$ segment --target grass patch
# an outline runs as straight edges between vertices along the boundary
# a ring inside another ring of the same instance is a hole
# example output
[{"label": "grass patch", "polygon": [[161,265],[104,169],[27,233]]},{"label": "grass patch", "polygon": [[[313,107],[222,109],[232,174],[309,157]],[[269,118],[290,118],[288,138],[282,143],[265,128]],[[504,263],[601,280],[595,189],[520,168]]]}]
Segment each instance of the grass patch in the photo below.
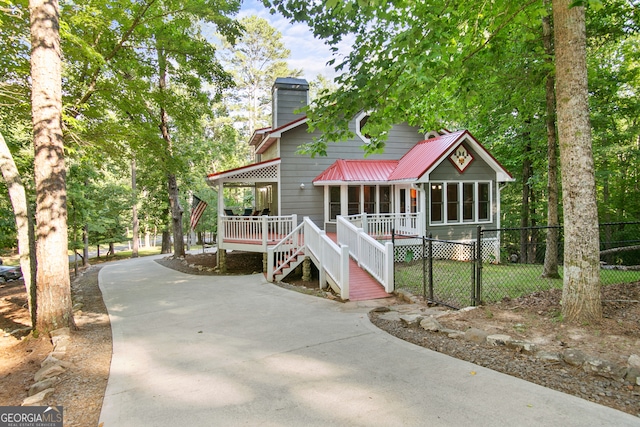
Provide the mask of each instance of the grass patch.
[{"label": "grass patch", "polygon": [[[515,298],[537,292],[556,288],[560,289],[563,285],[562,272],[562,267],[558,268],[561,278],[557,279],[542,278],[543,266],[535,264],[494,264],[484,263],[482,271],[482,300],[486,302],[496,302],[506,297]],[[433,296],[435,300],[462,307],[472,304],[471,297],[475,275],[473,263],[448,260],[433,260]],[[425,291],[429,297],[428,278],[425,285],[422,277],[427,277],[428,273],[423,274],[423,264],[421,259],[407,263],[397,263],[395,269],[395,280],[396,288],[422,295]],[[601,286],[640,281],[640,271],[608,270],[600,270]]]}]

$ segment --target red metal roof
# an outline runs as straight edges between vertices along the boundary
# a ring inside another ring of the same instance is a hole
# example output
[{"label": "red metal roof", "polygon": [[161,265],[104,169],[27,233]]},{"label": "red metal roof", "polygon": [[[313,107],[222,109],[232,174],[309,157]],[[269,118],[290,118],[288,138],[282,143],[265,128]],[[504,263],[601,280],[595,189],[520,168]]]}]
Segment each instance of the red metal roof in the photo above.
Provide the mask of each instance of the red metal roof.
[{"label": "red metal roof", "polygon": [[382,182],[387,181],[390,174],[398,165],[398,160],[346,160],[340,159],[334,163],[321,174],[313,180],[313,183],[346,181],[355,182]]},{"label": "red metal roof", "polygon": [[398,166],[389,176],[389,181],[398,180],[417,179],[433,166],[440,161],[443,155],[456,145],[467,131],[458,131],[419,142],[398,161]]}]

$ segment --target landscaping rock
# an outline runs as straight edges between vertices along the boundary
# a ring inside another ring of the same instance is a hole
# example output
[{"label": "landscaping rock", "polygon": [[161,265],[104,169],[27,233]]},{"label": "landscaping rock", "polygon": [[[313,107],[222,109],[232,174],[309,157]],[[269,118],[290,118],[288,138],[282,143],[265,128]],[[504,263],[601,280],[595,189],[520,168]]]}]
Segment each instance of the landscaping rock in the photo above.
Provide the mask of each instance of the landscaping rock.
[{"label": "landscaping rock", "polygon": [[630,355],[627,362],[628,366],[635,369],[640,370],[640,356],[635,354],[631,354],[633,355]]},{"label": "landscaping rock", "polygon": [[507,343],[512,340],[511,336],[503,334],[496,334],[492,335],[488,335],[486,340],[488,344],[495,346],[506,346]]},{"label": "landscaping rock", "polygon": [[612,379],[619,380],[623,379],[627,371],[625,367],[622,367],[610,361],[598,359],[599,358],[588,358],[583,365],[583,369],[587,372],[594,373],[603,377]]},{"label": "landscaping rock", "polygon": [[30,387],[28,393],[29,396],[32,396],[50,388],[51,388],[59,382],[59,378],[57,376],[55,377],[47,378],[47,379],[37,382]]},{"label": "landscaping rock", "polygon": [[486,331],[476,328],[471,328],[464,332],[464,338],[469,341],[479,344],[485,343],[489,335]]},{"label": "landscaping rock", "polygon": [[536,345],[532,343],[524,341],[516,340],[510,340],[506,342],[507,347],[515,349],[523,353],[527,354],[531,354],[535,353],[536,349]]},{"label": "landscaping rock", "polygon": [[406,314],[400,316],[400,320],[404,326],[409,327],[417,327],[423,319],[423,316],[420,314]]},{"label": "landscaping rock", "polygon": [[587,361],[587,357],[582,351],[574,349],[566,349],[562,354],[562,359],[568,364],[574,366],[581,366]]},{"label": "landscaping rock", "polygon": [[53,365],[46,366],[37,371],[33,378],[37,383],[45,379],[60,375],[65,372],[65,368],[57,364]]},{"label": "landscaping rock", "polygon": [[421,327],[426,330],[435,332],[439,331],[443,329],[443,327],[435,318],[430,317],[426,318],[425,318],[420,321],[420,327]]},{"label": "landscaping rock", "polygon": [[43,400],[47,398],[51,394],[56,390],[53,388],[49,388],[38,393],[23,400],[22,406],[40,406]]}]

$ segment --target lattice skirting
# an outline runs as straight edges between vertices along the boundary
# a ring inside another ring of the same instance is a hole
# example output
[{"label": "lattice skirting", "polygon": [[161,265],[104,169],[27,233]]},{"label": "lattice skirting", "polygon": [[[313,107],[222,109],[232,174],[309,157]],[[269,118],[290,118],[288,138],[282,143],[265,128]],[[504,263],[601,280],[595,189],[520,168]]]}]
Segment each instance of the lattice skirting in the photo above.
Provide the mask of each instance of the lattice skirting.
[{"label": "lattice skirting", "polygon": [[[464,261],[474,260],[474,248],[468,244],[475,244],[475,241],[467,240],[454,242],[433,242],[432,248],[433,252],[433,259]],[[410,239],[396,242],[395,246],[394,257],[394,262],[409,262],[414,260],[423,258],[423,246],[420,239]],[[483,262],[495,262],[500,259],[499,254],[499,242],[497,238],[485,239],[481,242],[482,247],[482,258]]]}]

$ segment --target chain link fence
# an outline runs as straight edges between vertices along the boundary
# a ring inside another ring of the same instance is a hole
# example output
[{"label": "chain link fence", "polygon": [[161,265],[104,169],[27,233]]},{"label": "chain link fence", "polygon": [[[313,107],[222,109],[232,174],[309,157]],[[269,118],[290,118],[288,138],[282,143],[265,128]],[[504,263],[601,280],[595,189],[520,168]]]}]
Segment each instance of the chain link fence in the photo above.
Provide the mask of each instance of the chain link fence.
[{"label": "chain link fence", "polygon": [[[482,230],[479,226],[476,241],[447,241],[420,237],[394,236],[395,272],[395,289],[403,289],[422,296],[429,301],[457,308],[521,296],[563,286],[563,262],[564,240],[562,227],[539,227],[494,229]],[[640,222],[610,223],[600,225],[601,257],[600,281],[603,286],[621,283],[630,283],[640,281]]]}]

